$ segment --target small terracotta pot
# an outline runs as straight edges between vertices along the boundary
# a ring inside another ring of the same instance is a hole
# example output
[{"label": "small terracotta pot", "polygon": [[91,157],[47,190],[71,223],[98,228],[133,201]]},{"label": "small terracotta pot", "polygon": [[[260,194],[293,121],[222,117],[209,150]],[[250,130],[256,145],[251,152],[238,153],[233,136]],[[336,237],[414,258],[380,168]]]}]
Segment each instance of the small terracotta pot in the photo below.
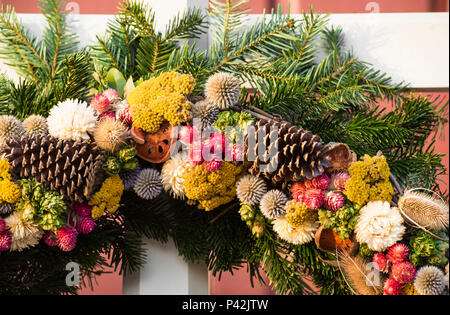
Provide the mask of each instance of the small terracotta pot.
[{"label": "small terracotta pot", "polygon": [[158,132],[154,133],[149,133],[145,132],[141,129],[133,126],[130,133],[133,139],[132,144],[137,150],[137,155],[141,158],[151,163],[162,163],[166,161],[170,158],[170,149],[172,145],[177,139],[171,137],[172,131],[172,126],[168,122],[164,122],[161,126]]},{"label": "small terracotta pot", "polygon": [[331,229],[326,229],[320,226],[315,235],[315,241],[316,245],[320,250],[336,254],[336,250],[345,250],[352,256],[356,255],[359,249],[359,245],[357,241],[352,237],[352,239],[346,241],[338,241],[340,240],[337,234]]}]

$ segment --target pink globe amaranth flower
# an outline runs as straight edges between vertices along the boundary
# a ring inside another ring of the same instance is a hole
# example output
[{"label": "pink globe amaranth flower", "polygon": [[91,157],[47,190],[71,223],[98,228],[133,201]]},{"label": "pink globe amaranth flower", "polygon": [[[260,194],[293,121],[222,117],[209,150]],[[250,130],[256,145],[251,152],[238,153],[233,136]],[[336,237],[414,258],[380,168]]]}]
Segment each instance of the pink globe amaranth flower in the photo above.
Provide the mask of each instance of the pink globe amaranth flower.
[{"label": "pink globe amaranth flower", "polygon": [[349,173],[345,172],[337,172],[339,173],[334,173],[331,177],[331,183],[334,188],[335,189],[341,191],[345,191],[345,184],[350,178],[350,177]]},{"label": "pink globe amaranth flower", "polygon": [[227,144],[226,151],[225,149],[225,154],[226,158],[231,158],[232,160],[233,161],[238,162],[243,161],[244,155],[243,149],[242,145],[238,144]]},{"label": "pink globe amaranth flower", "polygon": [[328,191],[325,196],[324,205],[327,210],[336,211],[341,208],[342,208],[345,202],[345,198],[343,194],[339,192],[332,191]]},{"label": "pink globe amaranth flower", "polygon": [[78,234],[77,230],[73,227],[69,226],[64,226],[57,232],[58,236],[58,247],[63,251],[71,251],[76,247],[76,243]]},{"label": "pink globe amaranth flower", "polygon": [[116,119],[116,113],[112,111],[106,111],[102,113],[99,116],[98,120],[101,120],[107,118],[112,118]]},{"label": "pink globe amaranth flower", "polygon": [[222,134],[218,132],[214,132],[211,136],[204,144],[205,148],[205,152],[208,152],[212,154],[217,154],[215,155],[221,154],[226,151],[226,137]]},{"label": "pink globe amaranth flower", "polygon": [[100,114],[109,110],[111,106],[110,103],[110,102],[106,96],[102,95],[96,95],[91,101],[90,106],[92,107]]},{"label": "pink globe amaranth flower", "polygon": [[12,242],[12,238],[11,234],[7,231],[0,233],[0,252],[7,251],[10,249]]},{"label": "pink globe amaranth flower", "polygon": [[304,191],[302,190],[297,190],[292,193],[293,197],[293,199],[297,202],[304,202]]},{"label": "pink globe amaranth flower", "polygon": [[107,89],[101,94],[106,97],[107,97],[110,103],[112,103],[116,102],[120,100],[120,95],[117,90],[113,89]]},{"label": "pink globe amaranth flower", "polygon": [[58,244],[58,236],[52,231],[47,231],[43,238],[45,244],[51,247],[57,246]]},{"label": "pink globe amaranth flower", "polygon": [[389,270],[389,263],[386,257],[383,253],[377,253],[373,255],[372,261],[377,269],[382,272],[386,274]]},{"label": "pink globe amaranth flower", "polygon": [[93,231],[96,226],[95,220],[90,217],[82,217],[77,220],[77,222],[76,227],[78,231],[79,232],[83,234],[88,234]]},{"label": "pink globe amaranth flower", "polygon": [[404,244],[400,243],[398,243],[393,245],[388,249],[387,256],[386,254],[387,259],[393,263],[406,261],[409,257],[409,251],[408,247]]},{"label": "pink globe amaranth flower", "polygon": [[384,291],[385,295],[401,295],[403,287],[401,283],[400,283],[392,277],[389,277],[385,282],[384,287]]},{"label": "pink globe amaranth flower", "polygon": [[313,188],[306,190],[303,197],[303,200],[306,205],[309,208],[313,210],[319,209],[324,203],[325,195],[323,190],[314,188]]},{"label": "pink globe amaranth flower", "polygon": [[129,109],[128,107],[123,109],[122,109],[119,114],[119,118],[123,123],[127,125],[131,125],[133,122],[133,120]]},{"label": "pink globe amaranth flower", "polygon": [[414,265],[409,262],[405,261],[401,262],[398,262],[394,263],[391,269],[391,274],[394,279],[401,283],[408,283],[413,281],[415,277],[416,273],[416,269],[415,269]]},{"label": "pink globe amaranth flower", "polygon": [[0,218],[0,234],[4,233],[4,232],[8,231],[9,228],[8,227],[3,219],[4,218]]},{"label": "pink globe amaranth flower", "polygon": [[203,166],[210,172],[215,172],[220,169],[221,165],[222,165],[222,161],[220,160],[212,159],[211,161],[207,161],[203,162]]},{"label": "pink globe amaranth flower", "polygon": [[203,163],[204,159],[203,158],[203,144],[201,143],[199,144],[191,145],[189,148],[189,161],[195,165],[199,165]]},{"label": "pink globe amaranth flower", "polygon": [[180,141],[186,144],[192,144],[193,140],[194,132],[194,130],[192,126],[182,126],[179,130],[178,136]]},{"label": "pink globe amaranth flower", "polygon": [[328,176],[329,175],[323,174],[319,176],[310,180],[306,180],[304,183],[305,187],[308,189],[314,188],[317,189],[325,190],[329,187],[330,181],[330,180]]},{"label": "pink globe amaranth flower", "polygon": [[92,212],[92,206],[91,206],[86,203],[76,203],[72,205],[72,209],[76,210],[75,211],[75,214],[80,217],[86,217],[86,216],[90,217]]}]

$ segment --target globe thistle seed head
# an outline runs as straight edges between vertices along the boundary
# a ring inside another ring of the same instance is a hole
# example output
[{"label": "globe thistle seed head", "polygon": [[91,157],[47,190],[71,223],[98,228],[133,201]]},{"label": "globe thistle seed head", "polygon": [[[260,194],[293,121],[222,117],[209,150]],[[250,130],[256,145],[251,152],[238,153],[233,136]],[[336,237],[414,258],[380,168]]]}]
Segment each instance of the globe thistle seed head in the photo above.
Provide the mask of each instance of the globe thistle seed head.
[{"label": "globe thistle seed head", "polygon": [[161,176],[158,170],[147,168],[149,169],[143,169],[140,173],[136,181],[134,186],[134,190],[139,197],[146,200],[150,200],[156,198],[161,192],[163,188],[162,185]]},{"label": "globe thistle seed head", "polygon": [[275,219],[282,216],[286,214],[285,206],[288,200],[287,196],[282,192],[278,190],[269,190],[261,199],[260,204],[260,208],[263,215],[270,219]]},{"label": "globe thistle seed head", "polygon": [[125,142],[127,130],[127,127],[120,121],[110,117],[106,117],[99,122],[96,127],[94,133],[94,139],[98,146],[103,150],[113,152],[120,148]]},{"label": "globe thistle seed head", "polygon": [[213,75],[207,80],[205,87],[205,94],[207,99],[211,102],[216,105],[222,110],[227,109],[234,105],[239,101],[241,89],[241,83],[239,79],[232,74],[228,73],[221,72]]},{"label": "globe thistle seed head", "polygon": [[122,172],[119,174],[124,186],[124,190],[129,190],[133,189],[134,186],[139,175],[142,170],[142,169],[139,164],[138,164],[134,170],[125,172]]},{"label": "globe thistle seed head", "polygon": [[19,138],[23,135],[24,131],[24,129],[21,122],[15,117],[11,115],[0,115],[0,145],[4,144],[8,141],[13,139],[14,138]]},{"label": "globe thistle seed head", "polygon": [[48,127],[46,118],[40,115],[31,115],[23,121],[23,127],[26,134],[31,135],[44,135],[48,134]]},{"label": "globe thistle seed head", "polygon": [[255,176],[251,175],[246,175],[241,178],[238,182],[236,186],[237,192],[237,196],[240,201],[245,204],[252,205],[258,205],[262,198],[267,191],[267,186],[264,180]]},{"label": "globe thistle seed head", "polygon": [[416,277],[414,281],[414,286],[417,291],[420,295],[438,295],[442,294],[445,288],[445,282],[446,284],[445,275],[443,271],[437,267],[433,266],[424,266],[417,271]]},{"label": "globe thistle seed head", "polygon": [[210,126],[217,120],[219,112],[219,107],[214,104],[206,100],[194,103],[191,110],[192,112],[192,118],[195,119],[199,119],[201,124],[201,128],[206,128]]}]

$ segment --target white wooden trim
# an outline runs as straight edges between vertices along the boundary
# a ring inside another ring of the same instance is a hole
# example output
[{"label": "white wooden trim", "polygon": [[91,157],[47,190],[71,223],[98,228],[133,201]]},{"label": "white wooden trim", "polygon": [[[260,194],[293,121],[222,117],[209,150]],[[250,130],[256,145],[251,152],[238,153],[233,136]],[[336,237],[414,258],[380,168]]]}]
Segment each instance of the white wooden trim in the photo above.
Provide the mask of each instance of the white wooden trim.
[{"label": "white wooden trim", "polygon": [[[364,61],[371,63],[374,68],[386,72],[396,82],[405,81],[412,88],[449,88],[449,13],[361,13],[359,14],[332,14],[329,18],[329,26],[342,26],[344,32],[346,47],[354,52],[355,56]],[[251,15],[245,25],[252,25],[257,19],[261,20],[262,15]],[[293,17],[300,19],[301,15],[293,15]]]},{"label": "white wooden trim", "polygon": [[[405,81],[413,88],[449,88],[449,13],[380,13],[362,14],[330,14],[330,25],[343,27],[347,47],[353,50],[357,57],[372,64],[374,68],[378,69],[387,73],[397,82]],[[83,14],[81,15],[73,15],[73,29],[80,35],[80,45],[85,46],[93,42],[97,34],[103,34],[107,23],[113,16],[109,15],[97,15]],[[159,0],[148,0],[157,13],[157,29],[162,31],[169,20],[184,6],[201,5],[205,8],[205,1],[183,0],[178,0],[170,6]],[[19,18],[23,21],[25,27],[35,34],[40,34],[43,28],[43,17],[38,14],[19,14]],[[245,24],[250,25],[262,15],[250,15]],[[208,40],[205,35],[198,43],[199,48],[206,48]],[[10,76],[17,78],[12,71],[6,70]],[[0,60],[0,69],[5,69]],[[210,36],[209,42],[213,41]]]}]

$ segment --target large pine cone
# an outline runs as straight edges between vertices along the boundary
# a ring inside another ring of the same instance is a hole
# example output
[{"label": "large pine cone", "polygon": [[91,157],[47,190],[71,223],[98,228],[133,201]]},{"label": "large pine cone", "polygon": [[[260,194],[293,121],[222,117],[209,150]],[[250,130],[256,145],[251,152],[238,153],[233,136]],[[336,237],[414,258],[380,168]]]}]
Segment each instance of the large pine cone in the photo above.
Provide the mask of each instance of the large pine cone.
[{"label": "large pine cone", "polygon": [[[264,120],[260,120],[255,124],[256,134],[247,134],[245,138],[245,160],[248,166],[250,166],[249,171],[252,175],[259,176],[263,176],[274,184],[293,182],[313,178],[321,175],[330,164],[330,158],[327,153],[329,148],[322,141],[320,137],[286,122],[275,122]],[[265,129],[264,146],[265,152],[258,157],[258,130]],[[261,171],[260,166],[268,163],[271,165],[271,169],[267,171]],[[278,128],[278,130],[272,130],[272,136],[277,140],[270,145],[271,133],[271,127]],[[271,150],[277,153],[270,158]],[[256,144],[253,148],[252,142]]]},{"label": "large pine cone", "polygon": [[48,135],[43,136],[35,135],[33,136],[24,136],[19,139],[14,139],[7,142],[2,148],[5,155],[21,178],[33,178],[50,189],[59,192],[72,202],[86,202],[98,188],[104,175],[102,168],[105,158],[103,151],[90,141],[79,141],[61,140]]}]

